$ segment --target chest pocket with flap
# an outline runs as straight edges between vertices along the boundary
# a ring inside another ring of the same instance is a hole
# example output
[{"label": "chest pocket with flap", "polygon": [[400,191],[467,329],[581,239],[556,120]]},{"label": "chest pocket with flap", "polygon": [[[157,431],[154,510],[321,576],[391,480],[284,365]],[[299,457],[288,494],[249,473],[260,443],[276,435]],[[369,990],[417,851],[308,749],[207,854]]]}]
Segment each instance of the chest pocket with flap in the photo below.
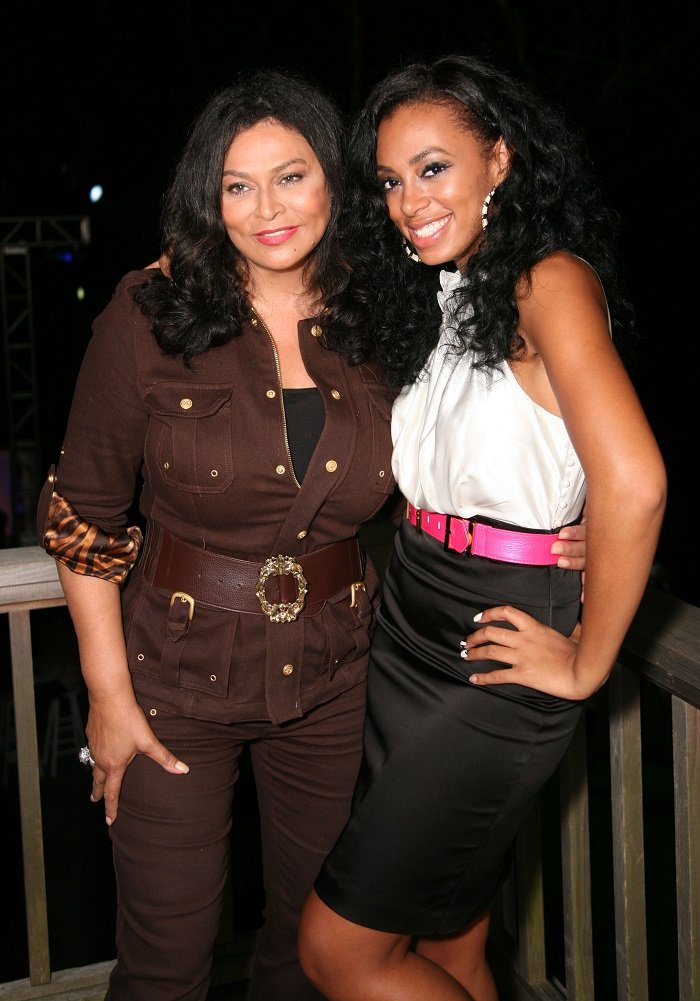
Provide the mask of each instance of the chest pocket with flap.
[{"label": "chest pocket with flap", "polygon": [[234,478],[232,447],[232,386],[228,384],[199,384],[191,383],[158,383],[149,388],[144,401],[151,415],[146,440],[146,460],[154,475],[157,471],[163,480],[181,490],[196,493],[220,493],[230,485]]}]

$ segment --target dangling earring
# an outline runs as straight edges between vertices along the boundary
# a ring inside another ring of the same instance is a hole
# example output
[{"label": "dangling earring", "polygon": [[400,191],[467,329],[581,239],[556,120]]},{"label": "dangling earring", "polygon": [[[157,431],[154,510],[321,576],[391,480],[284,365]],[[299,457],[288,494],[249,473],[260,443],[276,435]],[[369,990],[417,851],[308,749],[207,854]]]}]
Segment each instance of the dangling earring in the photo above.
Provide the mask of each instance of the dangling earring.
[{"label": "dangling earring", "polygon": [[485,198],[482,206],[481,213],[482,229],[486,229],[488,225],[488,208],[496,189],[492,188]]},{"label": "dangling earring", "polygon": [[404,250],[408,257],[415,262],[420,263],[420,257],[416,254],[414,249],[407,239],[404,238]]}]

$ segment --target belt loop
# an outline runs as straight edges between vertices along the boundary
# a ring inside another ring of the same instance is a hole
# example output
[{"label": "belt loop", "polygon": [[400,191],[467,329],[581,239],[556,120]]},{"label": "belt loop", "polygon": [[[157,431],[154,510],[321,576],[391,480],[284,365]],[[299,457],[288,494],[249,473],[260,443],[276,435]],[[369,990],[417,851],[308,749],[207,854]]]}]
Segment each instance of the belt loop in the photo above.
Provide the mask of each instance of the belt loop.
[{"label": "belt loop", "polygon": [[415,526],[419,534],[422,534],[422,508],[416,508],[416,524]]},{"label": "belt loop", "polygon": [[443,543],[443,547],[445,551],[449,551],[450,545],[450,536],[451,528],[452,516],[446,513],[445,518],[445,534]]}]

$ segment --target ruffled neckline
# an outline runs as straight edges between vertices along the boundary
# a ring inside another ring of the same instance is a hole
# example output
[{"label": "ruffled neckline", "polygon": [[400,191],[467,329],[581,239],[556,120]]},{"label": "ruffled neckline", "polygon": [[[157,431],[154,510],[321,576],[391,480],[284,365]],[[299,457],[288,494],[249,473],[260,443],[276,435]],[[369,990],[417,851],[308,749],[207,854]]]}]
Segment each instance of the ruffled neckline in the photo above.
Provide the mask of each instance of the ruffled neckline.
[{"label": "ruffled neckline", "polygon": [[449,308],[447,304],[453,295],[453,293],[463,284],[464,278],[459,270],[454,271],[442,270],[439,277],[441,289],[437,294],[437,300],[443,314],[453,314],[456,303],[453,303]]}]

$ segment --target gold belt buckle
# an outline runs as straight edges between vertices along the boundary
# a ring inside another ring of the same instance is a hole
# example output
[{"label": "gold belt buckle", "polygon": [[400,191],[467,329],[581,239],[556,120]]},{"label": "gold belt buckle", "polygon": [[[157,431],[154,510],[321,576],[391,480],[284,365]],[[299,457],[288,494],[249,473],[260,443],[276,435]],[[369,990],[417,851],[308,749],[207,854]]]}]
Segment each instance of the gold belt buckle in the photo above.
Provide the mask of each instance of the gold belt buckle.
[{"label": "gold belt buckle", "polygon": [[[261,568],[256,592],[262,611],[269,617],[272,622],[287,622],[295,620],[304,607],[307,590],[307,582],[303,574],[301,566],[294,557],[281,555],[267,559]],[[268,603],[265,593],[265,585],[268,579],[275,575],[290,575],[294,577],[297,585],[297,597],[294,602],[282,603]]]},{"label": "gold belt buckle", "polygon": [[176,591],[172,593],[170,601],[170,608],[179,598],[180,602],[188,604],[188,619],[190,622],[193,618],[195,606],[195,599],[187,593],[182,591]]}]

